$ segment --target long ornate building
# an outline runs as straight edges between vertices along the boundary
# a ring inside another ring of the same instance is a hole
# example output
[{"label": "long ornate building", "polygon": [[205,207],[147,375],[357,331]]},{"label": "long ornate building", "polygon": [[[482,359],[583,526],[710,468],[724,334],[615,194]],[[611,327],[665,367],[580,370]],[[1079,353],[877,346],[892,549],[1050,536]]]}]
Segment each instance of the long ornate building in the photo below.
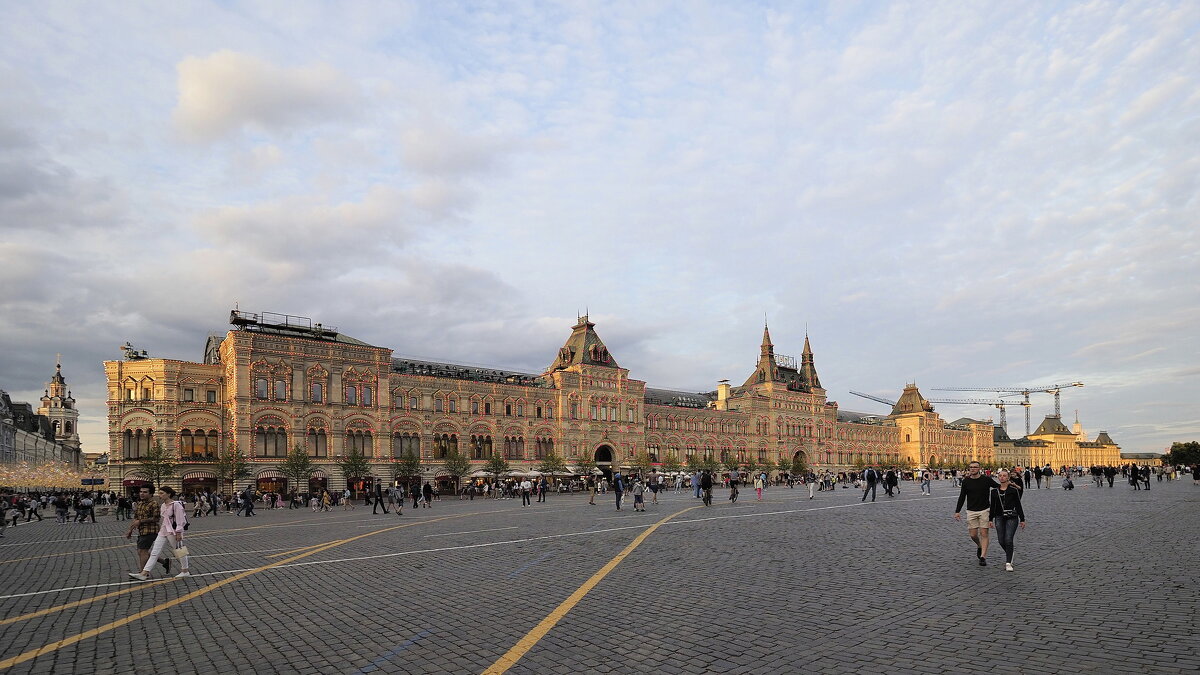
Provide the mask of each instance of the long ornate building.
[{"label": "long ornate building", "polygon": [[0,390],[0,463],[24,462],[34,465],[55,462],[78,468],[82,466],[81,444],[78,429],[78,412],[75,401],[62,373],[61,363],[57,363],[55,373],[47,383],[40,405],[35,411],[30,403],[13,402],[7,392]]},{"label": "long ornate building", "polygon": [[[480,468],[493,453],[502,453],[515,468],[532,467],[551,452],[572,460],[592,458],[602,470],[628,465],[645,450],[656,463],[672,456],[684,464],[692,456],[767,464],[799,457],[811,466],[841,470],[863,462],[913,466],[995,460],[994,426],[989,422],[966,419],[946,425],[912,385],[885,417],[840,411],[822,386],[807,335],[800,360],[776,354],[766,327],[755,369],[740,387],[723,382],[712,392],[696,393],[651,388],[617,364],[586,315],[579,319],[551,364],[540,375],[395,357],[391,349],[370,345],[303,317],[233,311],[228,334],[208,338],[203,363],[154,358],[127,349],[125,360],[106,361],[111,480],[131,488],[144,480],[138,464],[157,440],[179,457],[184,489],[216,486],[215,459],[233,443],[248,455],[253,479],[263,491],[346,486],[334,459],[357,449],[370,458],[376,478],[389,479],[393,460],[412,450],[420,454],[426,478],[439,479],[441,462],[455,448]],[[293,447],[303,447],[320,468],[309,486],[289,486],[276,467]]]}]

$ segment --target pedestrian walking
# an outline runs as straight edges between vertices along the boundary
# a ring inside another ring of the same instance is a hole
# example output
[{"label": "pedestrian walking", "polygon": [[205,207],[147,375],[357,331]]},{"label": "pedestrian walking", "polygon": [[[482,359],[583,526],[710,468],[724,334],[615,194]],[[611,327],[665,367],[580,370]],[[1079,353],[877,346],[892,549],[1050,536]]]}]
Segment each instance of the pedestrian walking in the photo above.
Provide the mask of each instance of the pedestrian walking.
[{"label": "pedestrian walking", "polygon": [[[152,488],[148,486],[141,486],[138,492],[136,505],[133,510],[133,518],[125,536],[129,540],[136,530],[137,535],[135,546],[139,570],[146,566],[155,539],[160,528],[160,521],[158,505],[152,497]],[[166,573],[170,573],[170,557],[157,560],[164,568]]]},{"label": "pedestrian walking", "polygon": [[869,492],[873,503],[876,499],[877,484],[879,480],[879,474],[874,468],[868,467],[863,471],[864,489],[861,502],[865,502]]},{"label": "pedestrian walking", "polygon": [[1021,502],[1021,491],[1010,482],[1010,473],[1006,470],[1001,469],[998,474],[998,484],[991,489],[989,508],[989,528],[995,527],[999,542],[1005,553],[1005,571],[1013,571],[1014,539],[1018,526],[1022,529],[1026,527],[1026,519]]},{"label": "pedestrian walking", "polygon": [[961,511],[965,502],[967,510],[967,520],[969,536],[977,545],[977,558],[980,566],[986,566],[986,558],[989,542],[988,525],[990,521],[991,491],[998,484],[989,477],[982,475],[980,462],[974,461],[969,464],[967,475],[963,480],[954,515],[955,520],[961,520]]},{"label": "pedestrian walking", "polygon": [[634,511],[644,512],[645,508],[644,499],[645,487],[640,478],[635,478],[631,489],[634,499]]},{"label": "pedestrian walking", "polygon": [[713,481],[712,476],[708,471],[703,471],[699,477],[699,484],[702,495],[702,499],[704,506],[711,506],[712,500]]},{"label": "pedestrian walking", "polygon": [[616,510],[620,512],[621,508],[622,497],[625,487],[622,477],[619,471],[613,473],[613,485],[615,497]]},{"label": "pedestrian walking", "polygon": [[[183,543],[183,534],[188,524],[183,504],[175,499],[176,494],[173,488],[165,485],[158,489],[157,497],[159,504],[159,528],[147,560],[140,573],[130,573],[129,577],[142,581],[148,580],[153,567],[159,556],[165,550],[170,550],[179,560],[183,570],[175,578],[191,577],[186,547]],[[183,553],[173,553],[180,550]]]},{"label": "pedestrian walking", "polygon": [[920,485],[922,494],[927,496],[931,495],[931,473],[928,468],[922,471]]},{"label": "pedestrian walking", "polygon": [[765,484],[765,479],[760,474],[754,478],[753,484],[757,495],[756,501],[763,501],[762,495]]},{"label": "pedestrian walking", "polygon": [[532,492],[533,486],[531,482],[527,477],[521,481],[519,488],[522,503],[522,507],[529,506],[530,504],[530,493]]},{"label": "pedestrian walking", "polygon": [[383,492],[382,483],[376,480],[374,488],[373,507],[372,514],[374,515],[378,514],[378,508],[382,507],[385,515],[389,513],[386,505],[383,500]]},{"label": "pedestrian walking", "polygon": [[592,476],[589,482],[589,505],[595,505],[595,501],[597,490],[597,482],[596,477]]},{"label": "pedestrian walking", "polygon": [[433,498],[433,489],[432,484],[428,481],[426,481],[423,486],[421,492],[422,500],[424,508],[430,508],[432,507],[431,503]]},{"label": "pedestrian walking", "polygon": [[243,495],[243,505],[245,518],[254,516],[254,504],[256,496],[253,484],[248,485]]}]

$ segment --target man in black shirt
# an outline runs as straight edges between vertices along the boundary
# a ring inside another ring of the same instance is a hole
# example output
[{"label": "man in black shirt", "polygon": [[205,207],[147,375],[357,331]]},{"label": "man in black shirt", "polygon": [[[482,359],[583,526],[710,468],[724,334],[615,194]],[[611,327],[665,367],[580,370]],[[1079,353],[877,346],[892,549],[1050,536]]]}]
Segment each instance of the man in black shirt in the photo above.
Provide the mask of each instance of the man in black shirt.
[{"label": "man in black shirt", "polygon": [[863,473],[863,477],[865,484],[863,495],[860,501],[865,502],[868,493],[870,493],[872,502],[875,502],[878,478],[878,474],[873,468],[867,467]]},{"label": "man in black shirt", "polygon": [[998,485],[992,478],[982,475],[980,462],[974,461],[969,464],[967,475],[963,480],[954,515],[955,520],[961,520],[961,510],[966,502],[969,537],[977,544],[977,555],[980,566],[986,566],[986,558],[989,542],[988,531],[991,489]]}]

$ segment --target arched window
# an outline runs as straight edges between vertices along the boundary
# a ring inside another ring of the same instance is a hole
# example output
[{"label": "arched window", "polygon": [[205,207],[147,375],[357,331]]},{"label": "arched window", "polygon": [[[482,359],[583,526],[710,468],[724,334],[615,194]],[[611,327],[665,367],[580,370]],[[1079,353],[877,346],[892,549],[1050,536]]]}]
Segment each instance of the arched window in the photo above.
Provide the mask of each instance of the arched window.
[{"label": "arched window", "polygon": [[285,457],[287,453],[287,438],[286,429],[259,425],[255,431],[255,452],[257,457]]},{"label": "arched window", "polygon": [[446,434],[444,433],[439,436],[435,436],[435,457],[438,459],[445,459],[451,451],[457,452],[458,448],[458,443],[456,434]]},{"label": "arched window", "polygon": [[209,430],[207,434],[207,441],[204,455],[206,459],[216,459],[218,455],[218,442],[219,436],[216,430]]},{"label": "arched window", "polygon": [[327,434],[323,428],[309,428],[306,435],[306,444],[309,457],[327,457],[328,453],[327,444]]},{"label": "arched window", "polygon": [[473,451],[473,458],[479,460],[489,459],[492,454],[492,439],[490,435],[471,435],[471,443]]},{"label": "arched window", "polygon": [[408,455],[419,457],[421,453],[420,444],[420,438],[418,434],[407,432],[395,432],[392,437],[392,457],[398,458]]},{"label": "arched window", "polygon": [[372,456],[373,452],[373,440],[370,430],[358,429],[353,429],[346,432],[346,449],[348,453],[356,451],[361,454],[368,457]]},{"label": "arched window", "polygon": [[191,431],[186,429],[181,431],[179,443],[180,451],[180,457],[184,459],[192,459],[194,452],[194,439]]}]

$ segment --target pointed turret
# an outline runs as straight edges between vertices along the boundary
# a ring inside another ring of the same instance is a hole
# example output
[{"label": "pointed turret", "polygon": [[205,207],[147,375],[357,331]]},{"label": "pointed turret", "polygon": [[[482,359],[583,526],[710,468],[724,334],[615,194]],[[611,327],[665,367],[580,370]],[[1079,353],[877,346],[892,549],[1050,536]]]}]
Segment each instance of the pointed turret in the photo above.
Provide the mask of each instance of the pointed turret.
[{"label": "pointed turret", "polygon": [[821,384],[816,370],[808,334],[806,332],[801,361],[800,375],[807,386],[814,389],[818,389],[823,388]]},{"label": "pointed turret", "polygon": [[907,384],[901,396],[894,406],[891,415],[896,415],[916,413],[933,412],[933,407],[921,394],[915,383]]},{"label": "pointed turret", "polygon": [[80,444],[77,427],[79,414],[75,407],[75,403],[62,373],[61,358],[57,358],[55,372],[47,383],[45,393],[41,400],[42,405],[37,412],[49,419],[54,430],[56,440],[66,446],[78,449]]},{"label": "pointed turret", "polygon": [[567,368],[573,365],[591,365],[615,368],[619,368],[617,362],[612,358],[603,342],[594,330],[595,324],[590,321],[586,314],[578,318],[577,322],[572,328],[573,332],[559,352],[558,356],[549,369],[554,370],[559,370]]},{"label": "pointed turret", "polygon": [[763,339],[760,348],[760,355],[755,370],[747,380],[743,386],[748,386],[759,383],[771,382],[780,380],[780,375],[774,352],[774,347],[770,337],[768,326],[764,323]]},{"label": "pointed turret", "polygon": [[1111,438],[1106,431],[1100,431],[1097,437],[1095,442],[1104,445],[1114,446],[1117,445]]}]

